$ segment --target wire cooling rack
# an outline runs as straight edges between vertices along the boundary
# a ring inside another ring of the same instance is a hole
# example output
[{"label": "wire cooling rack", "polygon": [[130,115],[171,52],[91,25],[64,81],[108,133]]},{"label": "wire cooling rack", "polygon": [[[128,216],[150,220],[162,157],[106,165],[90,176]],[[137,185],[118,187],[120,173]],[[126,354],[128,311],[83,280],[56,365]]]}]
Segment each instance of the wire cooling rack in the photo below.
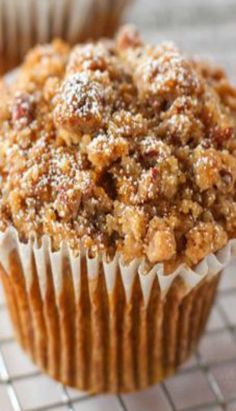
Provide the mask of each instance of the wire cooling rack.
[{"label": "wire cooling rack", "polygon": [[181,369],[179,373],[162,384],[154,386],[147,390],[139,393],[119,396],[92,396],[86,393],[67,388],[53,381],[39,372],[37,368],[26,358],[14,340],[1,286],[0,290],[0,411],[151,411],[218,411],[223,410],[236,411],[236,274],[232,264],[224,274],[216,303],[214,307],[204,336],[201,341],[196,355]]}]

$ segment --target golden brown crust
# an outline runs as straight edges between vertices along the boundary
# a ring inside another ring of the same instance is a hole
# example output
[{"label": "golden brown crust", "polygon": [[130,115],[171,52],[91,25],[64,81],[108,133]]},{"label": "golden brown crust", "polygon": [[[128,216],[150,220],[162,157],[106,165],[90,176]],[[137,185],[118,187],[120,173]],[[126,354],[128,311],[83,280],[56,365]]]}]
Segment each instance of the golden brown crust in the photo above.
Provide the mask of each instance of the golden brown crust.
[{"label": "golden brown crust", "polygon": [[57,41],[51,45],[36,48],[29,54],[16,79],[10,87],[3,87],[4,97],[0,107],[0,144],[1,198],[0,202],[1,230],[13,224],[25,240],[33,230],[40,236],[49,234],[56,250],[64,238],[75,252],[79,252],[80,240],[93,252],[105,249],[109,254],[119,250],[127,261],[144,256],[150,264],[164,261],[169,272],[181,261],[193,266],[210,253],[222,248],[230,238],[235,237],[236,219],[235,184],[236,177],[235,140],[235,102],[236,92],[222,72],[189,60],[170,44],[155,46],[144,45],[135,29],[126,27],[113,42],[105,40],[94,44],[80,45],[71,50],[66,44]]}]

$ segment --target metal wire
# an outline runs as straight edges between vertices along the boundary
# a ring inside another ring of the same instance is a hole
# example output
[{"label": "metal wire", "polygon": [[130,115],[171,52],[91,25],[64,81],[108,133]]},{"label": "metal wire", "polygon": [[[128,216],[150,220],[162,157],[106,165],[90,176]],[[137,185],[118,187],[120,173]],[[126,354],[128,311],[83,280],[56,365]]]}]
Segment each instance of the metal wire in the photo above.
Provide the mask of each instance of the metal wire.
[{"label": "metal wire", "polygon": [[[22,372],[13,373],[8,365],[9,361],[8,349],[15,344],[14,338],[1,332],[6,325],[1,318],[5,318],[6,310],[4,302],[0,300],[0,411],[54,411],[58,410],[76,411],[81,409],[81,404],[83,404],[82,410],[87,411],[105,410],[132,411],[147,411],[151,410],[166,411],[194,411],[219,410],[236,409],[236,378],[231,378],[228,372],[219,380],[217,376],[221,370],[234,366],[236,371],[236,319],[229,318],[230,311],[227,307],[227,299],[235,298],[236,306],[236,279],[232,278],[232,284],[220,291],[214,310],[219,322],[208,328],[203,339],[212,339],[214,345],[217,340],[223,336],[227,337],[231,352],[229,352],[228,345],[218,348],[223,351],[223,357],[209,359],[200,346],[191,364],[182,368],[176,376],[156,387],[152,387],[150,397],[148,392],[121,396],[97,397],[91,395],[73,392],[60,384],[50,381],[46,394],[44,389],[40,392],[41,387],[39,380],[48,378],[32,367],[27,373],[23,367]],[[188,394],[189,399],[193,398],[192,402],[188,399],[186,403],[185,381],[192,382],[193,387],[195,383],[195,375],[205,383],[201,390],[207,392],[207,397],[202,394],[195,396],[193,392]],[[43,403],[31,403],[27,401],[30,383],[37,393],[37,397],[43,398]],[[4,409],[1,403],[1,394],[3,390],[5,398]],[[104,401],[101,406],[96,406],[100,401]],[[54,399],[55,390],[58,394]]]}]

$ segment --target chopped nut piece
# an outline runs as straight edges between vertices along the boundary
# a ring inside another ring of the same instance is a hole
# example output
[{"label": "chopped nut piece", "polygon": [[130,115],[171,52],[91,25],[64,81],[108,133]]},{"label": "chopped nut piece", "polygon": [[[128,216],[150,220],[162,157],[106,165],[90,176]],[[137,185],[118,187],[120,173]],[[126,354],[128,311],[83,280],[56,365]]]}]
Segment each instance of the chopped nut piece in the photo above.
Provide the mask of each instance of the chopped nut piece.
[{"label": "chopped nut piece", "polygon": [[12,118],[13,124],[16,129],[24,129],[25,127],[29,126],[33,119],[33,114],[35,103],[33,96],[27,93],[19,92],[20,93],[16,93],[13,103],[12,110]]},{"label": "chopped nut piece", "polygon": [[95,167],[102,169],[126,154],[128,154],[128,142],[124,138],[120,137],[116,137],[100,134],[88,144],[87,150],[88,154],[88,158]]},{"label": "chopped nut piece", "polygon": [[176,242],[174,234],[171,230],[171,229],[167,227],[155,232],[151,238],[149,243],[146,249],[146,253],[148,258],[151,263],[155,263],[164,261],[169,260],[175,255],[176,251]]},{"label": "chopped nut piece", "polygon": [[104,94],[102,87],[98,82],[93,81],[85,71],[81,73],[77,73],[66,79],[61,88],[58,98],[56,109],[55,107],[54,117],[56,124],[64,128],[82,133],[89,133],[101,126],[103,110]]},{"label": "chopped nut piece", "polygon": [[141,114],[133,115],[129,112],[123,110],[117,112],[113,115],[109,130],[112,134],[114,134],[118,136],[129,137],[133,138],[142,135],[144,135],[147,130],[146,125],[146,121],[142,116]]},{"label": "chopped nut piece", "polygon": [[95,45],[91,44],[80,45],[75,47],[71,53],[67,68],[67,75],[77,73],[85,70],[89,70],[93,71],[97,70],[99,71],[103,71],[107,70],[110,65],[111,60],[111,56],[109,48],[101,42]]},{"label": "chopped nut piece", "polygon": [[213,253],[224,246],[227,242],[228,239],[227,234],[221,226],[215,223],[205,223],[201,222],[196,226],[192,228],[186,236],[187,240],[186,255],[194,265],[207,255],[213,252]]},{"label": "chopped nut piece", "polygon": [[209,189],[216,184],[219,178],[219,172],[222,166],[222,162],[220,153],[219,153],[214,149],[203,150],[200,148],[195,150],[194,155],[194,170],[196,182],[202,192],[203,191]]},{"label": "chopped nut piece", "polygon": [[122,231],[126,234],[132,236],[135,240],[139,240],[144,236],[145,232],[145,215],[143,211],[137,208],[130,206],[124,208],[121,218],[120,218],[122,226]]}]

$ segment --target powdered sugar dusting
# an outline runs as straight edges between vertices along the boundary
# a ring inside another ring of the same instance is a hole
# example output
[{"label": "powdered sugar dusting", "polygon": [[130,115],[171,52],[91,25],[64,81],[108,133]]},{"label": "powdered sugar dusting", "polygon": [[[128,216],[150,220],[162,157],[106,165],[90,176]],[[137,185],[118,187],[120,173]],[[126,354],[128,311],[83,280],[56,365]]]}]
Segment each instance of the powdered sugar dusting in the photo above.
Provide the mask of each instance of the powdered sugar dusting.
[{"label": "powdered sugar dusting", "polygon": [[193,266],[211,252],[215,252],[235,235],[236,219],[235,183],[236,179],[235,123],[232,102],[233,88],[229,85],[225,87],[226,77],[222,74],[223,88],[215,80],[214,71],[190,60],[169,43],[153,47],[143,44],[136,30],[125,28],[114,42],[103,41],[76,46],[71,52],[67,46],[56,43],[31,53],[22,67],[18,78],[9,89],[5,89],[4,106],[0,108],[0,191],[0,230],[10,225],[15,226],[24,241],[33,231],[40,237],[44,234],[49,234],[56,250],[65,239],[76,254],[79,250],[80,242],[93,253],[104,250],[111,256],[118,250],[126,262],[138,257],[145,257],[148,263],[164,262],[166,271],[172,271],[181,261]]}]

